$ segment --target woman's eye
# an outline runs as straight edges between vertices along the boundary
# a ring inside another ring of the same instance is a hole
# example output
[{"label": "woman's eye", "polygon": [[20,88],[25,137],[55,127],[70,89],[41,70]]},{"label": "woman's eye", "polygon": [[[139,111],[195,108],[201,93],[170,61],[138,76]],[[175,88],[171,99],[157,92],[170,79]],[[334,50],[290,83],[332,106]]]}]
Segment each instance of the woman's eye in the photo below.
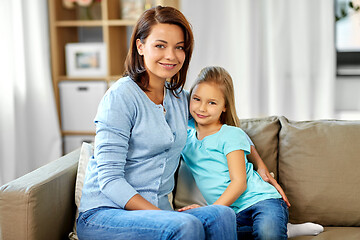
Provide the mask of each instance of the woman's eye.
[{"label": "woman's eye", "polygon": [[160,44],[158,44],[154,47],[159,48],[165,48],[165,46]]},{"label": "woman's eye", "polygon": [[184,50],[184,47],[183,46],[179,46],[177,47],[176,48],[176,49],[183,50]]}]

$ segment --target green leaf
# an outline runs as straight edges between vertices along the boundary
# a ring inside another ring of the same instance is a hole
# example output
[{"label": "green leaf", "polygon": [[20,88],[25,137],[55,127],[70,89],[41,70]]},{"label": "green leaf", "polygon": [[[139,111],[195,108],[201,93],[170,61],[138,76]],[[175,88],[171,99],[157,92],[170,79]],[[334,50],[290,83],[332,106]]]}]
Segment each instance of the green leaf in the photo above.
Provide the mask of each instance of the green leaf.
[{"label": "green leaf", "polygon": [[345,10],[346,9],[341,9],[341,16],[343,17],[347,16],[347,14]]}]

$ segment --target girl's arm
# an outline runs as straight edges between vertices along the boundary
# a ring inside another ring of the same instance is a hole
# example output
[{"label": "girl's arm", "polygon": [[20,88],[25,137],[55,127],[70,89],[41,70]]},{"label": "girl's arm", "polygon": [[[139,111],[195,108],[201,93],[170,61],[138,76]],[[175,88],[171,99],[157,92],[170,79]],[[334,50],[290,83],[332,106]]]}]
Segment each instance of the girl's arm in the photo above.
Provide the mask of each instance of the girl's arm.
[{"label": "girl's arm", "polygon": [[247,188],[246,179],[246,175],[245,156],[244,151],[240,150],[236,150],[226,155],[227,159],[230,177],[231,181],[230,183],[224,192],[214,203],[214,205],[222,205],[229,206],[234,203]]},{"label": "girl's arm", "polygon": [[[223,193],[213,204],[216,205],[222,205],[229,206],[237,200],[240,196],[247,188],[246,179],[246,175],[245,158],[244,151],[240,150],[236,150],[226,155],[227,159],[229,171],[231,182]],[[191,204],[193,205],[186,206],[178,210],[180,212],[195,208],[202,207],[197,204]]]},{"label": "girl's arm", "polygon": [[255,169],[259,174],[262,178],[265,181],[269,183],[275,187],[282,197],[283,199],[286,203],[289,208],[291,205],[285,193],[281,187],[270,173],[268,169],[258,153],[254,145],[251,145],[251,152],[252,153],[247,156],[249,161],[253,164]]}]

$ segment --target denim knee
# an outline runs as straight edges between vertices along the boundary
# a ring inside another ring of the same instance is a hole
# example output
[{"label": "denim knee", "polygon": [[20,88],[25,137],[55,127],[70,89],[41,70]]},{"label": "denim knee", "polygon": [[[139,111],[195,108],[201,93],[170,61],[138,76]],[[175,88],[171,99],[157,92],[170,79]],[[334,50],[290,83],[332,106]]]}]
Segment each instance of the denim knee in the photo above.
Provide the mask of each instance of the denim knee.
[{"label": "denim knee", "polygon": [[236,215],[234,211],[229,207],[221,205],[210,205],[212,206],[208,206],[211,217],[216,221],[221,221],[223,220],[228,222],[230,221],[236,223]]},{"label": "denim knee", "polygon": [[201,239],[205,239],[205,233],[203,225],[201,221],[197,218],[196,217],[189,214],[181,213],[172,221],[170,229],[168,229],[170,239],[195,239],[193,240]]},{"label": "denim knee", "polygon": [[207,207],[209,208],[207,209],[209,213],[206,223],[207,230],[206,233],[210,233],[210,235],[215,236],[212,238],[207,235],[208,240],[209,239],[236,239],[236,215],[234,211],[230,208],[226,206],[218,205],[212,205]]},{"label": "denim knee", "polygon": [[253,233],[256,240],[257,239],[263,239],[276,240],[287,239],[287,230],[286,225],[280,224],[279,223],[279,222],[268,220],[269,221],[264,221],[255,228]]}]

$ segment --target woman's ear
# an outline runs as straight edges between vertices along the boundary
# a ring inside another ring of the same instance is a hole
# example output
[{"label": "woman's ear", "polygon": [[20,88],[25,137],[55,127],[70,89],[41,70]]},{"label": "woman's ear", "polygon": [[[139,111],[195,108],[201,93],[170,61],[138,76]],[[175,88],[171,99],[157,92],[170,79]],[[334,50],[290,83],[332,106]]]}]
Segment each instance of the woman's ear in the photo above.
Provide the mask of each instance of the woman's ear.
[{"label": "woman's ear", "polygon": [[138,40],[137,38],[136,43],[138,54],[142,56],[143,55],[143,51],[144,45],[139,38]]}]

